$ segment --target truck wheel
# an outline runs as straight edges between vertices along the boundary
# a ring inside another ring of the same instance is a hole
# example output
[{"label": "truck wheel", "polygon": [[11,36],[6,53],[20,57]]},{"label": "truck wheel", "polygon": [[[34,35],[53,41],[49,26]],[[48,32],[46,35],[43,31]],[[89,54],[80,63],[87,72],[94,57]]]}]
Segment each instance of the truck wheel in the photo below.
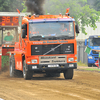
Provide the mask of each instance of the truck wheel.
[{"label": "truck wheel", "polygon": [[93,66],[93,67],[97,67],[94,63]]},{"label": "truck wheel", "polygon": [[31,71],[27,70],[27,65],[25,59],[23,62],[23,76],[25,80],[29,80],[32,79],[33,73]]},{"label": "truck wheel", "polygon": [[15,77],[17,75],[17,71],[15,69],[15,62],[14,55],[11,55],[10,62],[10,69],[9,67],[10,71],[10,77]]},{"label": "truck wheel", "polygon": [[73,69],[69,69],[65,71],[64,72],[64,78],[67,79],[72,79],[73,77]]},{"label": "truck wheel", "polygon": [[88,67],[92,67],[92,64],[88,64]]}]

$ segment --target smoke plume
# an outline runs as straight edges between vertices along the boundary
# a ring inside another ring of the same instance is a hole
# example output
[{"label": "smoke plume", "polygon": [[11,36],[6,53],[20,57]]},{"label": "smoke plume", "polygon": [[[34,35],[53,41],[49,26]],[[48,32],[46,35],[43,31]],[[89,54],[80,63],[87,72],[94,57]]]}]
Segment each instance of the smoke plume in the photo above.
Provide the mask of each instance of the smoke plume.
[{"label": "smoke plume", "polygon": [[43,9],[43,5],[45,0],[26,0],[25,4],[27,7],[27,11],[30,11],[33,15],[35,13],[37,15],[43,15],[44,13]]}]

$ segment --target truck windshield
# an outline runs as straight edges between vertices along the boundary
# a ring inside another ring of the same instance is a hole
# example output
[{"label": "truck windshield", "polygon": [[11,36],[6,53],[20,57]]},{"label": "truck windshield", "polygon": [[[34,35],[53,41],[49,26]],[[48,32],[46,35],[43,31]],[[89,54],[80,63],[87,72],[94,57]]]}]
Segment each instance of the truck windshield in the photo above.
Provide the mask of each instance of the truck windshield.
[{"label": "truck windshield", "polygon": [[93,38],[89,39],[89,42],[90,46],[100,46],[100,38]]},{"label": "truck windshield", "polygon": [[52,39],[50,40],[61,39],[74,39],[74,31],[73,22],[53,22],[51,23],[47,22],[45,23],[30,23],[29,26],[29,38],[31,41],[34,40],[38,40],[40,38],[41,40]]}]

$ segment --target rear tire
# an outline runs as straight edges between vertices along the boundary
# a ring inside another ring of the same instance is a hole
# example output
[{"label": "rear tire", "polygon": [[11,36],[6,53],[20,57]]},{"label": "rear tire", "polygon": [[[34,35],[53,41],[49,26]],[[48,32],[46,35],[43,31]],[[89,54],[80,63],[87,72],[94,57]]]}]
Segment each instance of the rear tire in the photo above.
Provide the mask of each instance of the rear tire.
[{"label": "rear tire", "polygon": [[67,79],[72,79],[73,77],[73,69],[66,69],[68,70],[64,71],[64,78]]},{"label": "rear tire", "polygon": [[17,76],[17,71],[15,69],[15,62],[14,55],[11,55],[10,62],[10,69],[9,67],[10,71],[10,77],[13,77]]},{"label": "rear tire", "polygon": [[23,76],[25,80],[29,80],[32,79],[33,73],[27,69],[27,65],[25,59],[23,62]]},{"label": "rear tire", "polygon": [[97,67],[94,63],[93,66],[93,67]]}]

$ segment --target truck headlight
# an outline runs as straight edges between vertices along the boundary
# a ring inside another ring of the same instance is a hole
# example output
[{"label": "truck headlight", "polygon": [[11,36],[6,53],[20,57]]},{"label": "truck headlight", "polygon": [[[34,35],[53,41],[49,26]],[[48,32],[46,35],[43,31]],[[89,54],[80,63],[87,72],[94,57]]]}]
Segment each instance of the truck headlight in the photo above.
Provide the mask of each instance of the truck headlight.
[{"label": "truck headlight", "polygon": [[74,61],[74,58],[68,58],[68,61]]},{"label": "truck headlight", "polygon": [[32,63],[37,63],[37,59],[32,59],[34,60],[31,60]]},{"label": "truck headlight", "polygon": [[93,59],[93,57],[91,56],[87,57],[90,59]]}]

